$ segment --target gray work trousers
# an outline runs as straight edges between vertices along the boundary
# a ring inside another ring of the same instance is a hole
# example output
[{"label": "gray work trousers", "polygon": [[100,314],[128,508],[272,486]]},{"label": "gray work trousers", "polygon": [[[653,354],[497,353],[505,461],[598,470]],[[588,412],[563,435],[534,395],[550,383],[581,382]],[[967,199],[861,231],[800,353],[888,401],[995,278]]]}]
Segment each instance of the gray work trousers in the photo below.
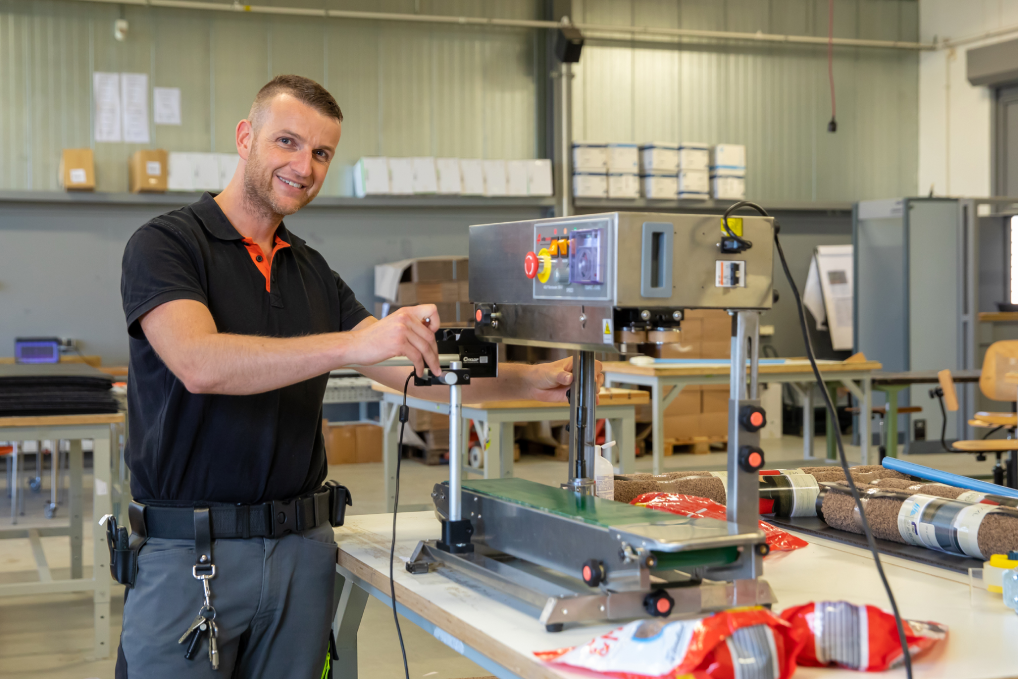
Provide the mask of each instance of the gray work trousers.
[{"label": "gray work trousers", "polygon": [[338,550],[331,525],[276,539],[260,538],[215,540],[212,548],[217,575],[209,581],[218,629],[219,670],[214,672],[209,661],[207,640],[203,640],[194,660],[185,659],[186,644],[177,643],[205,601],[201,582],[191,575],[195,559],[194,540],[149,539],[139,553],[137,579],[125,602],[116,679],[177,679],[181,677],[264,679],[321,679],[328,651],[331,622],[335,612],[333,598]]}]

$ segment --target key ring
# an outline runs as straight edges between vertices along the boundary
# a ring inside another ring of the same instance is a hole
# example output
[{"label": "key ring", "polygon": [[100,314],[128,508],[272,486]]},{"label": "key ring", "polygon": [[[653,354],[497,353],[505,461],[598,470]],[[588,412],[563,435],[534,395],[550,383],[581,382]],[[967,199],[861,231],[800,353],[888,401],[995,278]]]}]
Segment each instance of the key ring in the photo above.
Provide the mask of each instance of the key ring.
[{"label": "key ring", "polygon": [[201,617],[206,617],[201,613],[204,611],[209,611],[211,614],[211,618],[205,618],[208,620],[215,620],[217,613],[215,608],[210,605],[206,603],[207,604],[203,605],[198,614],[203,616]]}]

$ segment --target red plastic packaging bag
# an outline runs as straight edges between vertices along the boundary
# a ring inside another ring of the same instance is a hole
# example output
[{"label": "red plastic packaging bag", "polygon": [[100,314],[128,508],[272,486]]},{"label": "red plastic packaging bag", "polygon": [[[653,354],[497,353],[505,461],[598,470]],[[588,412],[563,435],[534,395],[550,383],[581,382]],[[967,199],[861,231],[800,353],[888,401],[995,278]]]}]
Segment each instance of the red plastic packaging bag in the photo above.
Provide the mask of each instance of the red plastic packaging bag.
[{"label": "red plastic packaging bag", "polygon": [[[792,626],[805,642],[797,659],[798,665],[816,667],[836,665],[849,669],[874,672],[883,671],[902,664],[903,658],[894,616],[874,606],[852,604],[843,601],[833,602],[825,601],[812,603],[785,609],[780,616]],[[913,658],[947,637],[947,627],[938,623],[903,620],[909,651]]]},{"label": "red plastic packaging bag", "polygon": [[[655,492],[641,495],[633,500],[631,504],[644,506],[684,516],[712,518],[724,521],[726,517],[726,507],[709,499],[695,496]],[[772,552],[781,551],[791,551],[806,547],[809,543],[787,532],[760,520],[760,529],[766,534],[766,542]]]},{"label": "red plastic packaging bag", "polygon": [[538,658],[547,662],[595,672],[619,679],[648,679],[680,677],[698,679],[734,679],[747,676],[787,679],[796,671],[795,658],[805,640],[806,632],[798,631],[766,609],[755,607],[723,612],[701,619],[670,622],[659,619],[635,621],[601,636],[582,646],[535,653]]}]

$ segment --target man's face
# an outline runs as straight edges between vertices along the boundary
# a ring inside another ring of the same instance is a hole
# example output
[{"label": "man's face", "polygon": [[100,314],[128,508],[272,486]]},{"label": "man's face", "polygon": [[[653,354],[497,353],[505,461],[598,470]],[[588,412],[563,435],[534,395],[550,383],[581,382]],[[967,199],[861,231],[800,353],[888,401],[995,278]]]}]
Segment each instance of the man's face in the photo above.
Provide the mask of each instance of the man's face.
[{"label": "man's face", "polygon": [[311,201],[321,189],[341,134],[341,126],[338,120],[324,115],[288,94],[280,94],[270,101],[263,110],[252,133],[251,145],[246,162],[244,184],[246,197],[263,210],[282,216],[293,214]]}]

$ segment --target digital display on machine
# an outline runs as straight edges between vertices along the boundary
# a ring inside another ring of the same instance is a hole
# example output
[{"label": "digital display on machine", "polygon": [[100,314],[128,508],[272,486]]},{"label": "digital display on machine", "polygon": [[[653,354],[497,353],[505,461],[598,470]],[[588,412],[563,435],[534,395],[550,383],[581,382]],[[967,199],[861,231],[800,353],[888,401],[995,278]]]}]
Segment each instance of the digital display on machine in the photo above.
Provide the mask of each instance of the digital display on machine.
[{"label": "digital display on machine", "polygon": [[609,300],[611,248],[611,222],[603,218],[584,221],[572,221],[564,223],[540,223],[534,225],[533,294],[534,299]]}]

